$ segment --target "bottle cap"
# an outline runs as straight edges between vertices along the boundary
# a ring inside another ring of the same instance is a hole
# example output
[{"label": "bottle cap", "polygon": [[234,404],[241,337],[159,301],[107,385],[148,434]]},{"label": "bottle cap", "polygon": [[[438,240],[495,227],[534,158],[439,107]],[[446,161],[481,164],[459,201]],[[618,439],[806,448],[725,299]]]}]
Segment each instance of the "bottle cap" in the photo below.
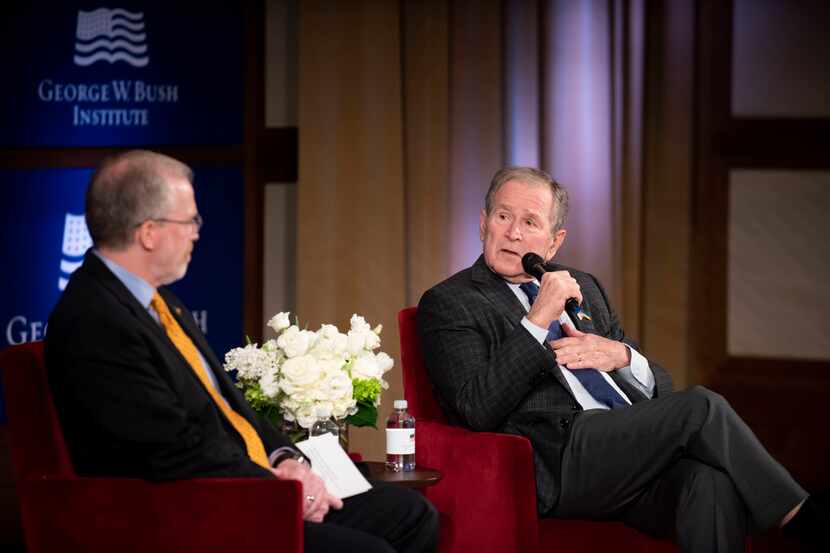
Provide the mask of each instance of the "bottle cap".
[{"label": "bottle cap", "polygon": [[403,399],[405,400],[394,400],[393,405],[394,409],[406,409],[408,406],[407,400]]}]

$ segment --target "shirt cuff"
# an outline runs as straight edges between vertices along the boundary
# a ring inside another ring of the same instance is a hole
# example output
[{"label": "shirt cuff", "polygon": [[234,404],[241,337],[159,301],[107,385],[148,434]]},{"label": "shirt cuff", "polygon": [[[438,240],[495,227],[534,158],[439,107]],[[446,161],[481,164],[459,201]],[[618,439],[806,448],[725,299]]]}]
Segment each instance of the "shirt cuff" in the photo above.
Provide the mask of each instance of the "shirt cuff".
[{"label": "shirt cuff", "polygon": [[655,385],[655,379],[647,360],[641,353],[627,344],[623,344],[629,349],[631,356],[630,363],[628,366],[618,369],[618,373],[631,383],[634,384],[650,398],[653,396]]},{"label": "shirt cuff", "polygon": [[295,448],[287,446],[283,446],[278,448],[272,452],[269,456],[269,463],[272,467],[276,468],[274,464],[278,459],[280,457],[286,454],[293,456],[297,456],[298,455],[304,457],[304,456],[300,451]]},{"label": "shirt cuff", "polygon": [[548,329],[540,327],[531,322],[526,316],[522,318],[521,323],[540,344],[540,345],[544,346],[548,333]]}]

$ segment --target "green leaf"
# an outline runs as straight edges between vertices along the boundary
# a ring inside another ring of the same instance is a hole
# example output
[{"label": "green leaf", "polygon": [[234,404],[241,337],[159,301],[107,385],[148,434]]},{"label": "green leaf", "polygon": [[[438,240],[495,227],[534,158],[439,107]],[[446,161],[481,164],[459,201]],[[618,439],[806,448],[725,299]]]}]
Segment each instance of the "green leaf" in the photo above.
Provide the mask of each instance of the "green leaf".
[{"label": "green leaf", "polygon": [[377,408],[371,403],[361,401],[357,403],[358,411],[345,419],[351,425],[357,427],[365,427],[370,426],[377,429]]}]

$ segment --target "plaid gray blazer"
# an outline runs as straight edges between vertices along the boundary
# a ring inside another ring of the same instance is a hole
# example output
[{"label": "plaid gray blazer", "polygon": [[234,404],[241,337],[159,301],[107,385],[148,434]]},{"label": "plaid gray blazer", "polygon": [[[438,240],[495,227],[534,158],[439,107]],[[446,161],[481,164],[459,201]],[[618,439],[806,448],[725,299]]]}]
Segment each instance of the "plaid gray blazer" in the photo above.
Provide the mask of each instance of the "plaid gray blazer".
[{"label": "plaid gray blazer", "polygon": [[[532,442],[536,470],[537,508],[543,515],[556,505],[561,481],[561,455],[572,421],[582,410],[557,365],[552,351],[541,346],[520,323],[527,312],[502,278],[487,268],[482,255],[473,266],[458,273],[427,291],[418,304],[418,326],[424,356],[436,398],[451,423],[477,431],[503,432],[525,436]],[[591,274],[551,263],[550,270],[567,270],[579,283],[583,296],[583,306],[591,315],[593,321],[581,321],[582,330],[638,347],[626,337],[601,285]],[[657,364],[649,362],[656,381],[655,397],[670,392],[673,386],[669,374]],[[645,396],[612,371],[611,376],[633,401],[647,400]]]}]

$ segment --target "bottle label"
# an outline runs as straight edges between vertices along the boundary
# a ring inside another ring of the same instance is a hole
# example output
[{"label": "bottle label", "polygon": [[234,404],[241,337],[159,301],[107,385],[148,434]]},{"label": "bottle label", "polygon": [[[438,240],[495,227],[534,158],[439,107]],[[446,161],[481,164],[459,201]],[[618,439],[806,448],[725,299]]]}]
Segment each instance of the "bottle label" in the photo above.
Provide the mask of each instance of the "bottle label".
[{"label": "bottle label", "polygon": [[386,449],[387,454],[394,454],[399,455],[415,453],[415,428],[386,428]]}]

